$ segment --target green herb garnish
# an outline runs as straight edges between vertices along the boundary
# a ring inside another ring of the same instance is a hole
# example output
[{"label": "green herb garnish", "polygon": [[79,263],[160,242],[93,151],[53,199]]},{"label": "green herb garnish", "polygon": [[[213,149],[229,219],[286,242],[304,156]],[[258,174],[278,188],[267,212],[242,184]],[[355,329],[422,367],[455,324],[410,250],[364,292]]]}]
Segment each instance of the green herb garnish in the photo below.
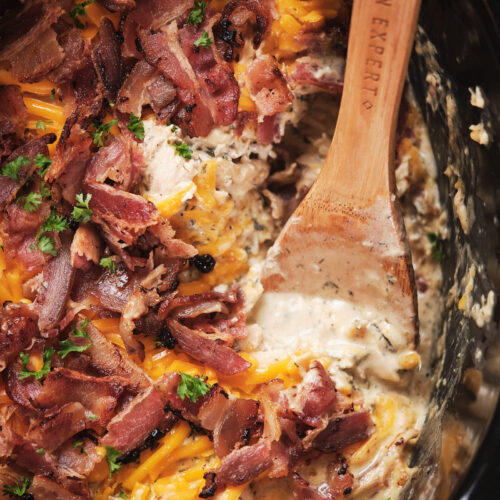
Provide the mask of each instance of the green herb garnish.
[{"label": "green herb garnish", "polygon": [[115,261],[111,258],[113,257],[104,257],[106,258],[101,258],[99,264],[103,267],[107,269],[111,274],[115,274],[116,270],[116,266]]},{"label": "green herb garnish", "polygon": [[27,156],[20,156],[15,159],[9,162],[2,168],[1,173],[4,176],[11,178],[17,182],[18,180],[18,173],[21,167],[31,164],[31,159]]},{"label": "green herb garnish", "polygon": [[181,377],[181,382],[179,382],[177,389],[177,394],[179,398],[183,400],[187,397],[190,403],[196,403],[198,398],[208,393],[211,387],[203,378],[195,377],[182,372],[178,372]]},{"label": "green herb garnish", "polygon": [[83,441],[75,441],[72,447],[75,448],[80,448],[80,453],[83,454],[87,455],[83,447],[84,443]]},{"label": "green herb garnish", "polygon": [[99,146],[97,147],[102,147],[107,140],[109,136],[111,128],[118,122],[118,119],[114,119],[107,123],[103,123],[99,125],[95,123],[94,124],[96,131],[90,133],[93,139],[93,144]]},{"label": "green herb garnish", "polygon": [[123,453],[112,446],[106,446],[106,458],[110,471],[110,477],[121,468],[121,464],[116,461]]},{"label": "green herb garnish", "polygon": [[186,143],[182,143],[178,145],[174,145],[176,151],[178,155],[185,159],[191,159],[192,157],[192,151],[188,146]]},{"label": "green herb garnish", "polygon": [[209,48],[212,44],[212,40],[209,35],[205,30],[203,30],[202,35],[194,42],[194,46],[198,48],[201,47]]},{"label": "green herb garnish", "polygon": [[39,170],[39,176],[44,177],[51,165],[53,161],[42,154],[37,154],[34,158],[34,160],[33,160],[35,164]]},{"label": "green herb garnish", "polygon": [[88,339],[90,343],[85,345],[77,345],[69,338],[59,343],[59,348],[58,353],[63,360],[69,353],[74,352],[83,352],[90,348],[94,344],[84,329],[91,321],[87,318],[77,326],[73,325],[73,332],[69,335],[76,338],[84,338]]},{"label": "green herb garnish", "polygon": [[190,12],[187,21],[188,24],[193,24],[196,28],[202,21],[204,12],[207,6],[207,3],[202,1],[195,1],[193,9]]},{"label": "green herb garnish", "polygon": [[76,27],[80,29],[83,29],[84,27],[83,23],[78,19],[78,16],[85,16],[86,12],[85,7],[93,3],[95,1],[93,0],[87,0],[82,3],[77,5],[70,11],[70,15],[71,17],[74,21]]},{"label": "green herb garnish", "polygon": [[432,258],[436,261],[441,262],[443,258],[444,254],[444,241],[440,236],[435,233],[429,232],[427,236],[431,245],[431,252]]},{"label": "green herb garnish", "polygon": [[52,231],[61,232],[65,230],[69,227],[69,222],[64,216],[58,215],[55,211],[51,211],[51,212],[48,218],[44,220],[40,230],[37,236],[37,239],[42,233]]},{"label": "green herb garnish", "polygon": [[52,100],[56,99],[55,98],[55,90],[54,87],[51,91],[49,98]]},{"label": "green herb garnish", "polygon": [[76,194],[76,204],[72,212],[72,217],[76,222],[80,222],[85,223],[90,221],[92,216],[93,212],[89,207],[89,203],[92,197],[92,194],[83,195],[83,193]]},{"label": "green herb garnish", "polygon": [[36,453],[39,454],[44,454],[45,452],[44,448],[40,448],[36,450]]},{"label": "green herb garnish", "polygon": [[24,202],[23,209],[31,213],[35,212],[38,208],[42,202],[42,195],[39,193],[34,192],[30,192],[24,197],[19,200],[24,200]]},{"label": "green herb garnish", "polygon": [[22,368],[18,375],[18,379],[22,380],[31,376],[34,376],[37,381],[41,379],[50,372],[51,368],[51,358],[55,351],[55,350],[52,346],[47,350],[44,346],[42,355],[43,361],[43,365],[40,370],[35,372],[28,369],[27,366],[29,362],[29,355],[26,353],[20,353],[20,357],[22,361]]},{"label": "green herb garnish", "polygon": [[38,120],[36,123],[36,129],[44,131],[46,130],[46,126],[47,124],[51,124],[54,122],[51,120]]},{"label": "green herb garnish", "polygon": [[129,123],[127,127],[131,132],[135,134],[136,138],[137,138],[142,141],[144,138],[144,125],[140,118],[131,113],[130,116]]},{"label": "green herb garnish", "polygon": [[3,494],[12,497],[21,497],[26,494],[27,491],[31,484],[31,479],[23,476],[20,481],[17,482],[13,485],[4,485],[3,490]]},{"label": "green herb garnish", "polygon": [[[34,243],[42,252],[53,256],[57,256],[58,250],[55,245],[54,241],[48,235],[43,235]],[[32,250],[35,248],[31,245],[30,248]]]}]

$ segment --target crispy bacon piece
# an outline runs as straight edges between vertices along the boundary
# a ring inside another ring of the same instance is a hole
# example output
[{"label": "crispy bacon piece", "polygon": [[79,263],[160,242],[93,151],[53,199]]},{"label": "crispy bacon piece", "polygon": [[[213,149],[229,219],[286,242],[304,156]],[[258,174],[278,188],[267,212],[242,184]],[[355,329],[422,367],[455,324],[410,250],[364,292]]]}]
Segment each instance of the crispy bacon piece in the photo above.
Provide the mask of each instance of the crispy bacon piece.
[{"label": "crispy bacon piece", "polygon": [[364,440],[369,437],[372,428],[372,424],[369,412],[366,410],[359,411],[340,415],[331,419],[325,429],[318,434],[312,443],[313,448],[325,453],[335,452],[341,450],[350,445]]},{"label": "crispy bacon piece", "polygon": [[194,6],[192,0],[142,0],[137,6],[129,15],[130,18],[143,28],[155,30],[174,20],[176,20]]},{"label": "crispy bacon piece", "polygon": [[256,422],[259,405],[258,401],[247,399],[235,399],[230,406],[219,418],[216,426],[214,430],[214,446],[216,454],[219,458],[223,458],[239,445],[247,445],[249,441],[252,429]]},{"label": "crispy bacon piece", "polygon": [[36,442],[40,448],[44,448],[47,451],[54,451],[72,436],[85,429],[86,425],[86,421],[85,410],[82,404],[78,402],[72,402],[64,405],[54,413],[42,417],[35,426],[32,426],[27,436],[27,440]]},{"label": "crispy bacon piece", "polygon": [[33,411],[36,409],[33,403],[39,395],[41,388],[41,383],[33,377],[29,377],[25,379],[19,379],[19,373],[21,369],[21,363],[19,357],[17,363],[11,363],[4,372],[5,390],[10,399],[20,406]]},{"label": "crispy bacon piece", "polygon": [[126,452],[131,450],[142,444],[153,429],[157,428],[165,417],[164,404],[159,392],[151,386],[133,399],[124,410],[117,414],[109,423],[107,427],[108,432],[101,441],[102,445],[107,446],[112,446],[121,451]]},{"label": "crispy bacon piece", "polygon": [[[238,112],[239,86],[234,76],[233,70],[230,64],[218,57],[217,48],[213,45],[208,48],[197,48],[194,44],[205,30],[213,40],[212,26],[219,16],[214,16],[208,19],[197,28],[192,25],[187,25],[179,31],[179,41],[199,84],[199,91],[204,102],[210,111],[213,120],[216,125],[231,125],[235,120]],[[209,17],[205,13],[205,18]]]},{"label": "crispy bacon piece", "polygon": [[60,234],[61,244],[57,255],[50,260],[45,266],[43,272],[43,279],[36,299],[35,306],[39,314],[38,326],[42,333],[46,332],[57,327],[58,322],[62,319],[66,308],[66,304],[73,284],[75,270],[71,264],[71,254],[70,249],[72,237],[72,232],[68,230]]},{"label": "crispy bacon piece", "polygon": [[143,159],[142,155],[137,148],[137,144],[133,141],[128,141],[124,138],[118,138],[112,137],[107,142],[105,147],[101,147],[91,158],[85,176],[85,181],[87,184],[92,183],[103,183],[107,180],[113,181],[114,185],[128,192],[139,180],[143,164]]},{"label": "crispy bacon piece", "polygon": [[130,10],[136,7],[136,0],[98,0],[105,8],[113,12],[122,12]]},{"label": "crispy bacon piece", "polygon": [[91,363],[101,374],[118,376],[128,380],[129,385],[136,390],[143,390],[151,385],[151,380],[128,356],[124,356],[117,347],[113,344],[93,325],[89,324],[86,328],[87,333],[92,341],[93,345],[87,351],[91,358]]},{"label": "crispy bacon piece", "polygon": [[93,217],[98,223],[102,221],[107,224],[108,229],[112,229],[117,233],[123,241],[129,244],[135,243],[138,237],[145,232],[147,228],[156,224],[159,218],[159,213],[154,204],[139,195],[132,194],[105,184],[90,183],[85,186],[85,191],[91,195],[90,206],[94,213]]},{"label": "crispy bacon piece", "polygon": [[174,21],[162,31],[153,34],[148,30],[140,29],[140,42],[148,63],[158,68],[161,73],[171,80],[177,87],[177,96],[185,107],[175,116],[173,121],[186,130],[192,136],[207,136],[215,123],[210,110],[206,103],[198,80],[192,67],[181,46],[179,39],[179,31]]},{"label": "crispy bacon piece", "polygon": [[[0,88],[0,102],[2,102],[2,108],[0,111],[0,135],[3,141],[8,135],[23,136],[28,115],[19,86],[13,85],[2,85]],[[0,155],[4,157],[5,153],[0,150]]]},{"label": "crispy bacon piece", "polygon": [[224,345],[220,344],[215,340],[210,339],[210,335],[205,334],[199,331],[193,330],[184,326],[177,321],[172,319],[166,319],[167,323],[172,335],[178,342],[179,347],[196,359],[210,366],[220,372],[226,375],[232,375],[243,372],[252,365],[239,355],[232,349]]},{"label": "crispy bacon piece", "polygon": [[246,72],[247,78],[248,89],[256,105],[259,114],[266,116],[272,116],[279,112],[284,111],[293,100],[293,95],[289,89],[285,78],[279,69],[275,59],[269,55],[265,55],[258,58],[250,64]]},{"label": "crispy bacon piece", "polygon": [[118,94],[117,109],[123,113],[133,113],[137,116],[141,116],[142,106],[149,104],[150,98],[147,88],[150,85],[157,74],[157,70],[152,66],[146,62],[141,60],[135,65],[123,84]]},{"label": "crispy bacon piece", "polygon": [[108,18],[103,17],[100,23],[98,33],[99,39],[94,45],[92,49],[92,57],[95,68],[103,84],[104,90],[104,96],[108,98],[111,102],[115,101],[122,82],[121,67],[121,48],[115,31],[112,23]]},{"label": "crispy bacon piece", "polygon": [[[56,181],[61,186],[63,198],[71,204],[75,204],[75,196],[80,192],[86,168],[91,156],[90,148],[92,141],[89,135],[83,130],[79,124],[74,124],[70,129],[68,136],[66,138],[64,129],[57,145],[53,163],[46,175],[47,180],[51,181]],[[69,118],[65,125],[65,127],[70,125]]]},{"label": "crispy bacon piece", "polygon": [[261,42],[269,34],[269,30],[273,15],[269,3],[261,0],[233,0],[226,5],[223,10],[221,22],[229,26],[234,27],[241,31],[244,25],[251,21],[255,22],[256,30],[253,39],[254,48],[258,48]]},{"label": "crispy bacon piece", "polygon": [[64,52],[57,41],[56,32],[52,29],[51,24],[55,23],[63,11],[57,3],[39,1],[28,4],[20,13],[13,17],[6,16],[0,24],[0,61],[9,61],[12,74],[22,82],[39,80],[51,70],[57,67],[64,60]]},{"label": "crispy bacon piece", "polygon": [[[96,452],[96,444],[90,439],[79,434],[72,440],[67,441],[58,451],[58,455],[57,459],[58,463],[76,473],[83,476],[88,476],[92,471],[97,463],[102,460],[102,456]],[[82,442],[81,446],[75,447],[75,443],[76,439]]]},{"label": "crispy bacon piece", "polygon": [[96,421],[90,420],[87,426],[105,426],[111,419],[120,396],[129,385],[128,380],[117,376],[95,377],[64,368],[59,368],[50,372],[46,377],[42,388],[36,399],[36,405],[43,409],[59,408],[70,402],[78,402],[82,404],[88,417],[92,414],[98,417]]},{"label": "crispy bacon piece", "polygon": [[169,258],[190,258],[197,254],[197,250],[191,245],[179,239],[175,239],[175,232],[168,220],[160,216],[158,224],[150,227],[149,232],[153,234],[161,243],[165,248]]},{"label": "crispy bacon piece", "polygon": [[272,466],[273,460],[270,442],[266,441],[262,441],[256,444],[233,450],[229,455],[225,456],[219,468],[216,472],[216,476],[215,480],[218,486],[233,485],[242,485],[254,479],[259,475]]},{"label": "crispy bacon piece", "polygon": [[33,479],[32,485],[30,486],[29,491],[33,496],[34,498],[42,500],[44,499],[59,500],[69,500],[90,499],[90,495],[78,495],[62,486],[57,482],[44,475],[36,475]]},{"label": "crispy bacon piece", "polygon": [[80,269],[87,270],[91,267],[92,263],[99,264],[102,247],[101,241],[94,227],[89,224],[80,224],[75,233],[70,249],[70,257],[71,265],[76,269]]},{"label": "crispy bacon piece", "polygon": [[[20,189],[26,182],[36,169],[36,165],[31,161],[30,163],[21,167],[17,173],[18,181],[6,176],[0,176],[0,208],[4,208],[13,200]],[[53,134],[46,134],[38,138],[33,139],[17,149],[5,160],[1,166],[2,169],[8,163],[21,156],[28,156],[31,160],[38,154],[43,154],[48,157],[47,144],[53,143],[57,137]]]},{"label": "crispy bacon piece", "polygon": [[61,83],[73,80],[76,72],[85,67],[89,53],[88,47],[81,35],[81,30],[71,27],[58,35],[58,41],[64,51],[64,59],[60,65],[49,73],[48,77],[52,82]]},{"label": "crispy bacon piece", "polygon": [[20,303],[7,305],[1,310],[0,317],[0,372],[4,370],[6,366],[24,350],[26,350],[32,345],[34,338],[38,336],[38,329],[36,323],[36,317],[30,309],[28,305]]},{"label": "crispy bacon piece", "polygon": [[[305,56],[298,59],[295,64],[293,70],[289,76],[289,80],[293,86],[297,86],[301,85],[308,86],[334,94],[338,94],[342,92],[343,86],[343,74],[344,68],[342,62],[346,59],[338,57],[338,64],[329,66],[330,71],[325,72],[325,62],[310,56]],[[321,70],[320,76],[316,76],[319,72]]]}]

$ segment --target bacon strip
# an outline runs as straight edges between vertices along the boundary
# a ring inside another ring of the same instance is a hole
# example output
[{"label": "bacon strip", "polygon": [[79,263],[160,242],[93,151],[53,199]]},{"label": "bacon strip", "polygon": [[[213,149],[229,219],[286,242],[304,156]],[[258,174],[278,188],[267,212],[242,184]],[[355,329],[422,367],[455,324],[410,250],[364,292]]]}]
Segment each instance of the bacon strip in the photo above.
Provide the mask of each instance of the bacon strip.
[{"label": "bacon strip", "polygon": [[73,284],[75,270],[71,264],[71,254],[70,249],[72,236],[71,231],[68,230],[60,235],[62,245],[57,254],[44,267],[42,283],[37,296],[35,304],[39,315],[38,326],[42,333],[57,327],[58,322],[62,319],[66,308],[66,304]]},{"label": "bacon strip", "polygon": [[91,267],[92,263],[99,264],[102,247],[101,241],[95,229],[89,224],[80,224],[76,231],[71,246],[70,251],[71,259],[70,257],[71,265],[76,269],[82,269],[87,270]]},{"label": "bacon strip", "polygon": [[221,373],[228,375],[232,375],[243,372],[249,368],[251,364],[239,355],[231,348],[220,344],[217,341],[209,339],[209,335],[203,335],[203,333],[191,329],[184,326],[177,321],[172,319],[167,319],[167,324],[172,334],[178,342],[180,348],[196,359],[212,367]]},{"label": "bacon strip", "polygon": [[141,0],[136,8],[129,15],[130,18],[143,28],[155,30],[178,18],[194,6],[192,0]]}]

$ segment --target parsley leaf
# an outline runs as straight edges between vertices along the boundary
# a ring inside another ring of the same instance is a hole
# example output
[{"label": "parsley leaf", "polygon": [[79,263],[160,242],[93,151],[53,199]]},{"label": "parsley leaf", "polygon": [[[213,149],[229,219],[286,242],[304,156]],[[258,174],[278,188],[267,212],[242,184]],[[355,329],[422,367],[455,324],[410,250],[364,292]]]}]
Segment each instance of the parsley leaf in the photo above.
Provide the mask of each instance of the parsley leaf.
[{"label": "parsley leaf", "polygon": [[87,417],[90,419],[94,421],[98,420],[98,418],[95,414],[91,414]]},{"label": "parsley leaf", "polygon": [[179,382],[177,389],[177,394],[179,398],[183,400],[187,397],[190,403],[196,403],[199,397],[208,393],[210,389],[211,385],[207,383],[201,378],[192,376],[182,372],[178,372],[181,377],[181,382]]},{"label": "parsley leaf", "polygon": [[121,468],[121,464],[116,462],[118,458],[122,455],[122,451],[118,450],[112,446],[106,446],[106,458],[110,471],[110,477]]},{"label": "parsley leaf", "polygon": [[104,257],[106,258],[101,258],[99,264],[103,267],[107,269],[111,274],[115,274],[116,270],[116,265],[112,257]]},{"label": "parsley leaf", "polygon": [[36,123],[36,129],[39,130],[45,131],[46,130],[46,126],[47,124],[51,124],[54,122],[51,120],[38,120]]},{"label": "parsley leaf", "polygon": [[178,155],[185,159],[191,159],[193,151],[190,149],[186,143],[182,143],[178,145],[174,145],[175,148]]},{"label": "parsley leaf", "polygon": [[24,202],[23,209],[31,213],[35,212],[38,208],[42,202],[42,195],[38,193],[34,192],[30,192],[24,197],[20,199],[25,201]]},{"label": "parsley leaf", "polygon": [[82,16],[86,15],[86,12],[85,7],[93,3],[95,1],[93,0],[87,0],[82,3],[77,5],[70,11],[70,15],[71,17],[74,21],[76,27],[80,29],[84,29],[84,25],[82,23],[78,18],[78,16]]},{"label": "parsley leaf", "polygon": [[53,161],[42,154],[37,154],[34,158],[34,160],[33,160],[35,164],[39,170],[39,176],[44,177],[49,168]]},{"label": "parsley leaf", "polygon": [[83,446],[84,445],[83,441],[75,441],[72,447],[75,448],[80,448],[80,453],[86,455],[88,455],[87,454],[84,449]]},{"label": "parsley leaf", "polygon": [[82,192],[76,195],[76,204],[73,208],[72,214],[72,218],[77,222],[81,222],[85,223],[90,221],[93,211],[89,207],[89,203],[93,195],[89,194],[84,196]]},{"label": "parsley leaf", "polygon": [[429,232],[427,235],[428,239],[431,244],[431,254],[434,261],[440,262],[442,261],[444,254],[443,255],[444,245],[444,241],[440,236],[435,233]]},{"label": "parsley leaf", "polygon": [[45,182],[43,181],[41,181],[40,193],[41,193],[42,198],[47,198],[51,196],[51,192],[49,188],[47,188]]},{"label": "parsley leaf", "polygon": [[63,231],[69,227],[69,223],[67,219],[63,216],[59,215],[52,210],[48,218],[44,220],[40,230],[37,237],[45,232],[54,231],[60,232]]},{"label": "parsley leaf", "polygon": [[212,44],[212,40],[209,35],[205,30],[203,30],[202,35],[194,42],[194,46],[198,48],[201,47],[209,48]]},{"label": "parsley leaf", "polygon": [[20,156],[8,163],[2,168],[1,173],[2,175],[10,178],[18,182],[18,173],[21,167],[31,164],[31,159],[27,156]]},{"label": "parsley leaf", "polygon": [[73,332],[69,335],[78,338],[84,338],[88,339],[91,343],[84,345],[77,345],[69,338],[59,343],[59,348],[58,353],[63,360],[69,353],[74,352],[83,352],[89,348],[94,344],[84,329],[90,322],[88,318],[84,321],[79,323],[78,327],[73,324]]},{"label": "parsley leaf", "polygon": [[196,27],[202,22],[203,18],[203,14],[207,6],[207,3],[202,1],[195,1],[193,9],[190,12],[187,21],[188,24],[192,24]]},{"label": "parsley leaf", "polygon": [[128,495],[123,492],[124,491],[119,491],[121,492],[117,495],[121,498],[124,499],[128,498]]},{"label": "parsley leaf", "polygon": [[3,494],[12,497],[22,497],[27,491],[31,484],[31,479],[23,476],[20,481],[17,482],[13,485],[4,485],[3,490]]},{"label": "parsley leaf", "polygon": [[55,90],[54,87],[51,91],[49,98],[52,100],[56,99],[55,98]]},{"label": "parsley leaf", "polygon": [[35,244],[42,252],[50,255],[55,256],[58,254],[58,250],[55,246],[55,244],[53,240],[48,236],[46,235],[42,235],[39,240],[35,242]]},{"label": "parsley leaf", "polygon": [[43,365],[40,370],[35,372],[28,369],[27,366],[29,362],[29,355],[26,353],[20,353],[20,357],[22,361],[22,369],[18,375],[18,379],[22,380],[31,376],[34,376],[37,381],[41,379],[50,372],[51,368],[51,358],[55,351],[55,350],[52,346],[47,350],[44,346],[42,355],[43,361]]},{"label": "parsley leaf", "polygon": [[36,450],[36,453],[39,454],[44,454],[45,452],[44,448],[40,448]]},{"label": "parsley leaf", "polygon": [[93,139],[93,144],[99,146],[97,147],[102,147],[107,140],[111,129],[118,121],[118,119],[114,119],[109,122],[98,125],[98,124],[94,123],[94,127],[96,128],[96,132],[90,133]]},{"label": "parsley leaf", "polygon": [[140,118],[131,113],[130,116],[129,123],[127,127],[131,132],[135,134],[136,138],[137,138],[142,141],[144,138],[144,125]]}]

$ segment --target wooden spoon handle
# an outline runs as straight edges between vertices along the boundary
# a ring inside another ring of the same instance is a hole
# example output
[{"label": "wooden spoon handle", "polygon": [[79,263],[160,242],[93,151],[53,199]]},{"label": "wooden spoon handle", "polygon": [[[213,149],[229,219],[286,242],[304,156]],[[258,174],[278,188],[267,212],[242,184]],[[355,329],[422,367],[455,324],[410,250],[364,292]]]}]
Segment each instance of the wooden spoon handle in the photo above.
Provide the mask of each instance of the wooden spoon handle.
[{"label": "wooden spoon handle", "polygon": [[394,152],[394,136],[402,90],[417,23],[420,0],[355,0],[352,12],[344,90],[335,134],[330,151],[315,188],[322,199],[327,196],[360,208],[371,206],[381,195],[385,198],[393,192],[394,178],[392,163]]}]

